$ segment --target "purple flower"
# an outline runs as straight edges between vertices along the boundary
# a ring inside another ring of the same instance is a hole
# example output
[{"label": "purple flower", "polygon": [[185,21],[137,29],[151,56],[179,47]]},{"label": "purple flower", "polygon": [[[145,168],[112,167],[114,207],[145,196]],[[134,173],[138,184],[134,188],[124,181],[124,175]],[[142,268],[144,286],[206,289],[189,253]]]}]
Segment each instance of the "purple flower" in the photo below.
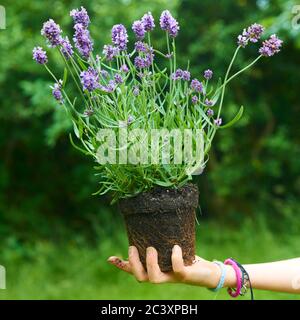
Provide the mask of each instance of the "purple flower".
[{"label": "purple flower", "polygon": [[172,80],[181,80],[183,75],[183,70],[181,69],[177,69],[171,76]]},{"label": "purple flower", "polygon": [[208,117],[212,117],[214,115],[214,111],[213,110],[209,108],[207,111],[207,113]]},{"label": "purple flower", "polygon": [[138,86],[134,86],[133,90],[133,94],[134,96],[138,96],[140,92],[139,87]]},{"label": "purple flower", "polygon": [[119,84],[123,83],[123,79],[121,75],[119,74],[115,74],[114,79],[116,84]]},{"label": "purple flower", "polygon": [[151,53],[152,52],[146,54],[145,58],[143,58],[139,56],[136,57],[134,61],[134,65],[139,69],[148,68],[150,67],[153,61],[154,55],[155,54]]},{"label": "purple flower", "polygon": [[207,106],[213,106],[214,104],[212,100],[206,99],[205,100],[204,104]]},{"label": "purple flower", "polygon": [[193,104],[197,104],[198,102],[198,97],[197,96],[193,96],[191,99],[191,100]]},{"label": "purple flower", "polygon": [[267,41],[266,39],[263,43],[263,46],[259,49],[259,53],[264,56],[268,57],[272,56],[276,53],[280,52],[280,49],[282,45],[283,41],[278,38],[274,33]]},{"label": "purple flower", "polygon": [[238,45],[244,48],[245,48],[248,43],[248,38],[244,35],[245,29],[243,33],[243,34],[238,36],[238,42],[237,40]]},{"label": "purple flower", "polygon": [[78,24],[78,23],[83,25],[83,27],[87,28],[90,22],[90,19],[87,12],[85,8],[81,6],[81,9],[74,9],[70,12],[70,16],[73,18],[74,22],[74,24]]},{"label": "purple flower", "polygon": [[124,73],[128,73],[129,71],[129,69],[127,65],[125,64],[124,64],[120,67],[120,71]]},{"label": "purple flower", "polygon": [[61,30],[59,25],[55,23],[53,19],[51,19],[49,20],[43,24],[43,27],[41,31],[41,35],[45,36],[48,41],[48,42],[51,47],[55,47],[59,45],[61,42],[62,38],[61,36],[62,30]]},{"label": "purple flower", "polygon": [[238,45],[242,47],[245,47],[248,43],[249,41],[255,43],[259,40],[261,36],[264,31],[264,27],[262,25],[255,23],[243,30],[242,34],[238,36]]},{"label": "purple flower", "polygon": [[190,72],[186,70],[178,69],[171,75],[171,79],[177,81],[175,80],[180,80],[189,81],[190,79]]},{"label": "purple flower", "polygon": [[152,12],[149,12],[143,16],[141,20],[144,26],[145,31],[151,31],[155,28],[155,24],[154,19],[151,13]]},{"label": "purple flower", "polygon": [[160,23],[161,29],[169,33],[170,36],[174,38],[178,35],[179,27],[178,22],[176,21],[168,10],[164,10],[166,11],[163,11],[160,17]]},{"label": "purple flower", "polygon": [[204,71],[204,77],[205,79],[210,80],[212,78],[213,74],[212,70],[208,69]]},{"label": "purple flower", "polygon": [[262,25],[255,23],[248,27],[247,31],[247,35],[249,39],[249,41],[255,43],[259,40],[261,36],[264,31],[264,27]]},{"label": "purple flower", "polygon": [[46,52],[47,51],[45,51],[40,47],[35,47],[33,50],[33,58],[37,63],[42,64],[46,64],[48,62],[48,58]]},{"label": "purple flower", "polygon": [[63,39],[62,38],[61,45],[61,49],[60,49],[62,53],[65,57],[67,59],[69,59],[73,54],[74,53],[73,48],[67,36]]},{"label": "purple flower", "polygon": [[109,73],[105,70],[102,69],[100,72],[101,76],[105,79],[107,79],[109,75]]},{"label": "purple flower", "polygon": [[121,24],[117,24],[119,25],[114,25],[112,29],[112,42],[121,50],[126,50],[127,48],[128,36],[126,28]]},{"label": "purple flower", "polygon": [[189,71],[185,70],[184,70],[182,75],[182,79],[185,81],[190,81],[191,75]]},{"label": "purple flower", "polygon": [[119,54],[119,52],[118,48],[115,47],[111,45],[104,45],[103,51],[104,57],[105,55],[106,60],[110,61],[114,59],[113,58]]},{"label": "purple flower", "polygon": [[89,31],[81,24],[77,24],[74,26],[75,32],[73,39],[76,47],[80,53],[83,57],[88,58],[93,49],[93,42],[90,37]]},{"label": "purple flower", "polygon": [[139,20],[137,21],[135,21],[132,26],[132,29],[135,34],[137,38],[137,39],[141,40],[144,39],[146,30],[145,32],[144,24]]},{"label": "purple flower", "polygon": [[116,88],[116,82],[114,80],[110,80],[108,85],[106,86],[105,91],[109,93],[112,93]]},{"label": "purple flower", "polygon": [[149,46],[145,43],[140,41],[137,41],[135,44],[135,50],[138,52],[147,52],[149,50]]},{"label": "purple flower", "polygon": [[217,126],[221,126],[222,122],[222,118],[218,118],[214,120],[215,125]]},{"label": "purple flower", "polygon": [[62,85],[62,80],[59,80],[59,82],[54,84],[54,87],[52,87],[53,91],[52,89],[52,94],[55,99],[61,103],[63,103],[63,96],[61,91]]},{"label": "purple flower", "polygon": [[136,42],[135,47],[138,52],[142,53],[143,54],[136,57],[135,58],[134,63],[136,67],[136,68],[141,69],[150,67],[153,61],[154,57],[153,48],[142,42]]},{"label": "purple flower", "polygon": [[136,58],[135,56],[134,63],[135,67],[139,69],[145,68],[144,67],[144,59],[142,57],[138,56]]},{"label": "purple flower", "polygon": [[134,117],[131,115],[130,114],[127,120],[127,124],[129,125],[134,121]]},{"label": "purple flower", "polygon": [[191,89],[195,91],[196,92],[202,93],[203,91],[203,86],[201,82],[197,79],[193,79],[191,83]]},{"label": "purple flower", "polygon": [[98,88],[99,88],[99,76],[98,72],[94,69],[90,67],[87,69],[89,70],[83,71],[80,73],[81,82],[83,87],[83,90],[87,90],[91,92],[92,91]]}]

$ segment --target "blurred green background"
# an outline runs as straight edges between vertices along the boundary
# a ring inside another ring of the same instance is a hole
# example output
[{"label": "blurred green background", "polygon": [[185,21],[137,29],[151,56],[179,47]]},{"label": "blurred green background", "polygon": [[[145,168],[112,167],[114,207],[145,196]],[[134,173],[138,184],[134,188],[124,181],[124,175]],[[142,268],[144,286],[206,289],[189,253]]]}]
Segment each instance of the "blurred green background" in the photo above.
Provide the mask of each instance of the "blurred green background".
[{"label": "blurred green background", "polygon": [[[157,21],[162,10],[169,9],[178,19],[181,27],[177,42],[179,62],[184,66],[189,58],[193,75],[198,77],[207,68],[213,69],[216,77],[224,75],[234,49],[237,36],[243,28],[254,22],[262,23],[267,27],[268,33],[277,33],[284,41],[283,52],[270,59],[262,59],[256,66],[230,85],[226,95],[224,118],[229,120],[242,104],[246,109],[243,119],[234,128],[218,132],[206,172],[196,179],[200,189],[201,209],[198,213],[198,254],[208,259],[234,257],[242,263],[253,263],[300,256],[300,221],[299,217],[300,193],[300,128],[299,124],[300,100],[300,29],[292,28],[293,8],[298,1],[276,0],[234,0],[157,0],[153,1],[137,0],[43,1],[37,0],[7,1],[0,2],[6,9],[7,29],[0,31],[0,153],[0,263],[7,269],[7,290],[0,290],[0,299],[179,299],[229,299],[225,291],[216,296],[205,289],[180,285],[163,285],[139,284],[132,278],[106,264],[108,255],[127,255],[127,242],[123,223],[116,206],[110,207],[107,199],[92,196],[98,185],[91,162],[71,147],[67,133],[72,130],[62,108],[53,102],[50,89],[51,81],[44,69],[33,62],[31,52],[35,45],[45,45],[39,31],[43,22],[51,18],[57,21],[71,39],[72,25],[69,11],[83,4],[88,10],[92,19],[91,32],[95,42],[95,50],[101,52],[104,44],[108,42],[112,25],[123,22],[128,28],[147,11],[152,11]],[[235,67],[241,67],[257,54],[257,46],[253,45],[243,50]],[[258,299],[298,299],[295,295],[264,292],[255,292]],[[50,55],[50,66],[57,75],[62,74],[62,65],[55,62],[54,56]],[[157,28],[155,37],[159,43],[164,35]]]}]

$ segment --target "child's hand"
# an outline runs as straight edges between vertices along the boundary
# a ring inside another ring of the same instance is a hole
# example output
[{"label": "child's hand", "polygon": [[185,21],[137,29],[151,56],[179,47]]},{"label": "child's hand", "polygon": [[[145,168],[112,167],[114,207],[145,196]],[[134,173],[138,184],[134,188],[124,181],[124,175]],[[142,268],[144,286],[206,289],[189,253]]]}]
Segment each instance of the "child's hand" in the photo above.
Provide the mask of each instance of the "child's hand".
[{"label": "child's hand", "polygon": [[205,260],[196,256],[195,262],[190,266],[185,266],[183,261],[181,248],[176,245],[173,247],[171,260],[172,262],[173,272],[163,273],[160,269],[158,263],[158,255],[156,250],[152,247],[147,248],[146,262],[147,266],[147,272],[144,268],[139,258],[139,254],[137,248],[133,246],[129,247],[128,262],[117,257],[113,256],[108,259],[108,262],[114,265],[120,269],[133,275],[134,275],[138,282],[147,282],[156,283],[154,284],[171,282],[176,283],[185,283],[202,286],[210,288],[215,288],[219,281],[221,273],[220,268],[214,263]]}]

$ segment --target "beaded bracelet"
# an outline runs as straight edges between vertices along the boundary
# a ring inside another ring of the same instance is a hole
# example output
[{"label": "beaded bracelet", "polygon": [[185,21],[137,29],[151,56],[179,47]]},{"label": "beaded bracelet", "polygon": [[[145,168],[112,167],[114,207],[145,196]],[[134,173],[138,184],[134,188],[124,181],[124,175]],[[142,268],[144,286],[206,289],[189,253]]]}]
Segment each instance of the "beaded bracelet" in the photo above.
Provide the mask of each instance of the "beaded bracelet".
[{"label": "beaded bracelet", "polygon": [[237,287],[236,289],[230,288],[227,290],[231,297],[235,298],[239,296],[241,294],[242,284],[242,273],[238,265],[233,259],[229,258],[230,259],[226,259],[224,262],[225,265],[231,265],[233,268],[235,272],[237,281]]}]

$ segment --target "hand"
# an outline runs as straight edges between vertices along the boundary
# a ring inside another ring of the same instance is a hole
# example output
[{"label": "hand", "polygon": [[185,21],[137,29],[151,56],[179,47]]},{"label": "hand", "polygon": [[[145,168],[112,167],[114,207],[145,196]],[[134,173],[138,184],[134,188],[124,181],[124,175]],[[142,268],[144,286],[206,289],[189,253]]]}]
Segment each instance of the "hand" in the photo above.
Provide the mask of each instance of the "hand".
[{"label": "hand", "polygon": [[219,281],[221,274],[219,266],[213,263],[196,256],[195,262],[190,266],[185,266],[183,260],[181,248],[177,244],[173,248],[171,257],[173,272],[162,273],[158,264],[158,255],[156,250],[152,247],[147,248],[146,257],[147,272],[139,259],[139,254],[137,248],[133,246],[129,247],[128,261],[126,261],[114,256],[108,258],[108,262],[114,265],[118,268],[133,275],[140,282],[146,282],[148,281],[155,284],[172,282],[175,283],[184,283],[212,288],[216,287]]}]

